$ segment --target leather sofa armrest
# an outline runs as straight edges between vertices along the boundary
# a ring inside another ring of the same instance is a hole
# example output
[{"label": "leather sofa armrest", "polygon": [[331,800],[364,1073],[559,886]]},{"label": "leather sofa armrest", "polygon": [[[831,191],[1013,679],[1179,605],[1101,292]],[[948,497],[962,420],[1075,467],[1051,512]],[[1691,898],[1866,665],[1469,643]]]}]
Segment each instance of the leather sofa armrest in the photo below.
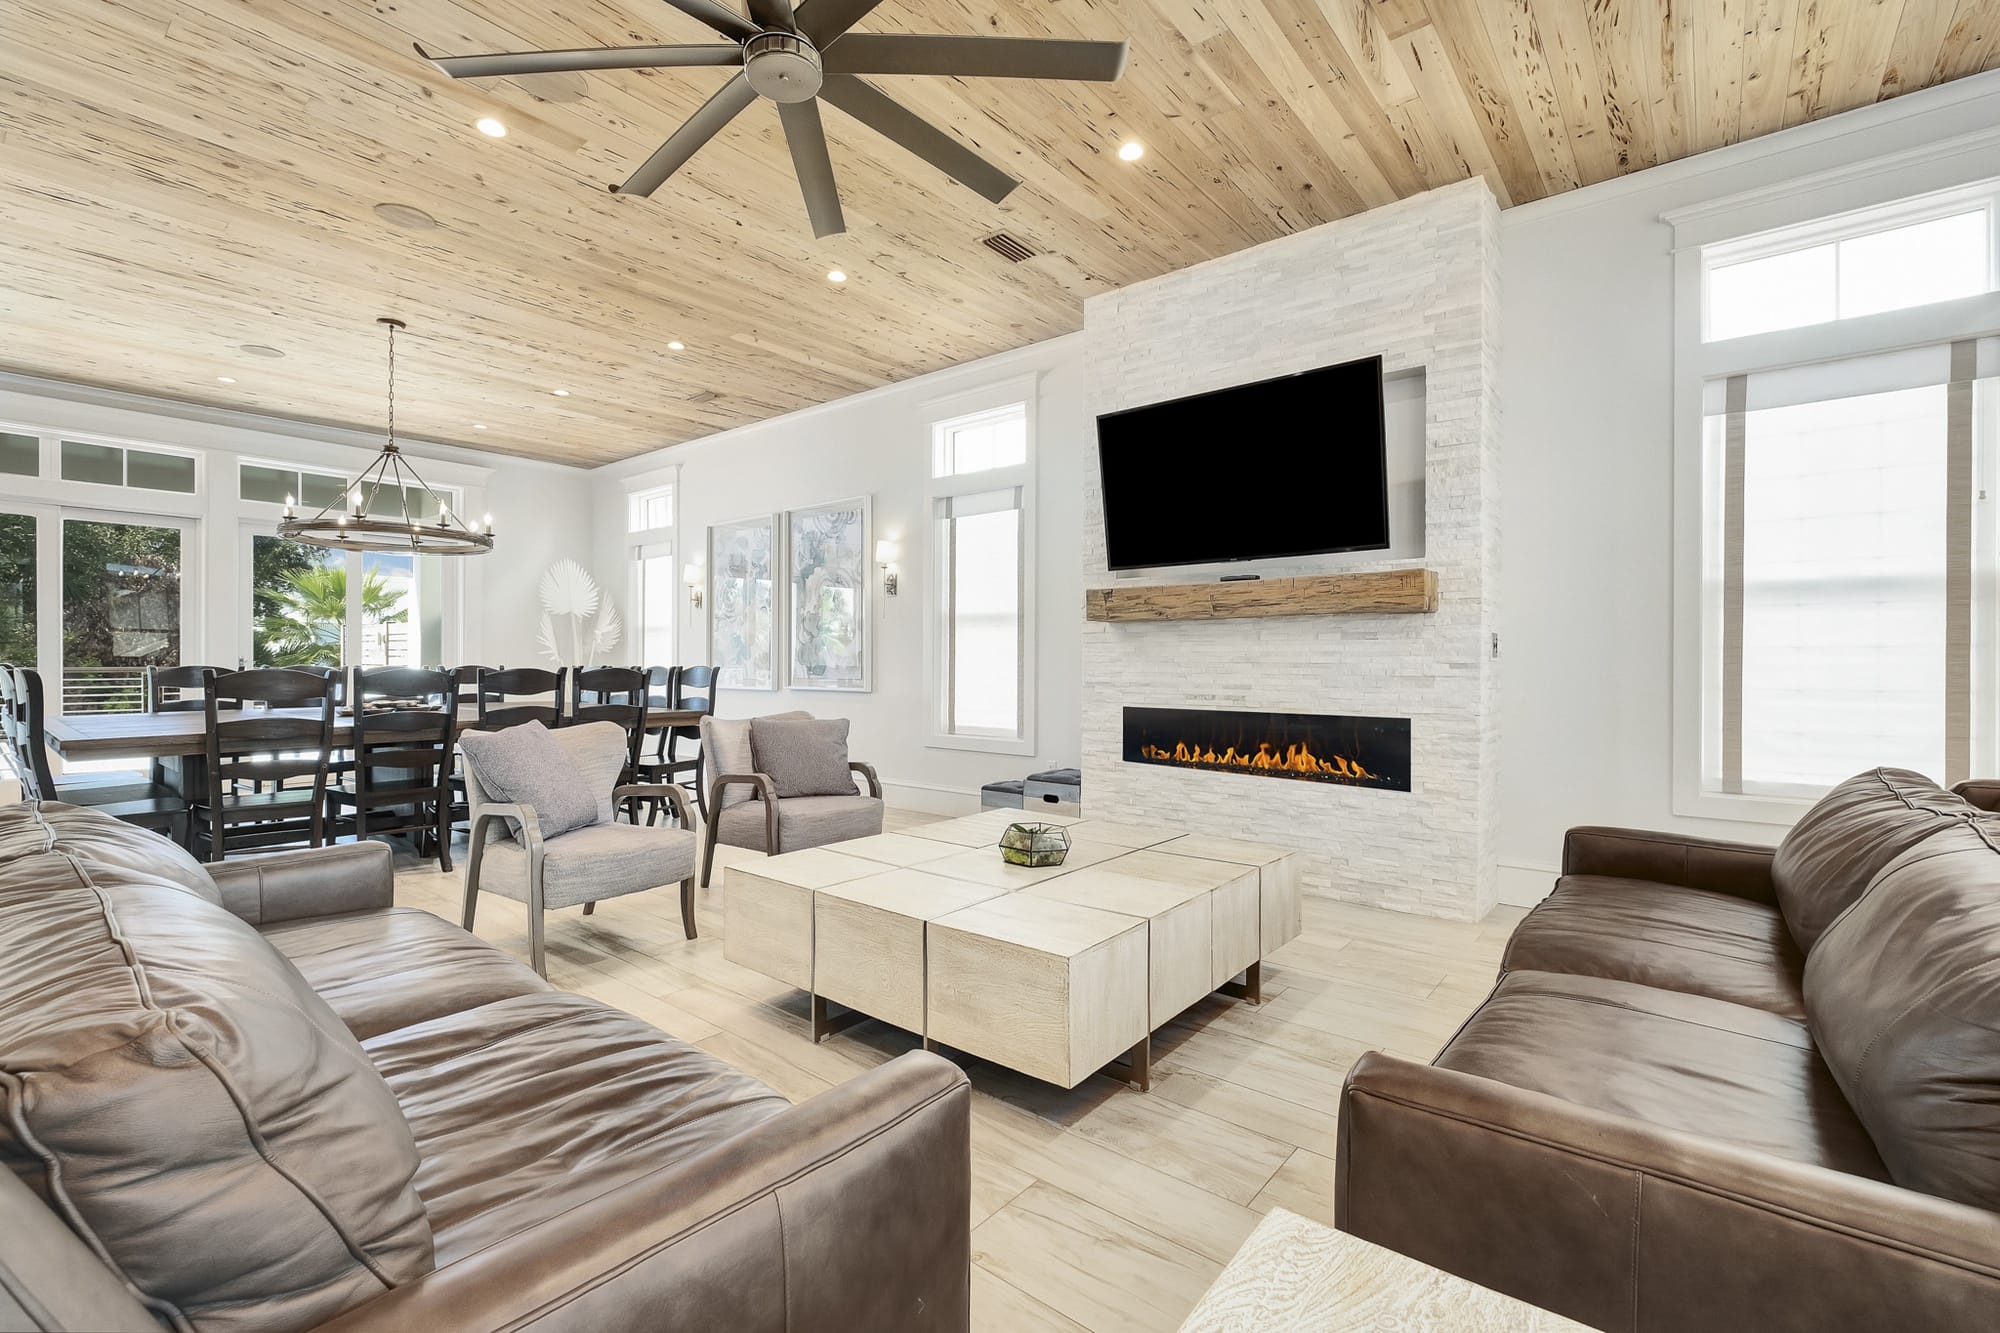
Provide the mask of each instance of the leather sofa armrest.
[{"label": "leather sofa armrest", "polygon": [[253,925],[268,925],[283,921],[386,908],[394,906],[394,858],[388,846],[378,842],[361,842],[234,859],[204,867],[221,892],[223,907]]},{"label": "leather sofa armrest", "polygon": [[1562,875],[1593,875],[1643,880],[1709,890],[1766,903],[1776,902],[1771,870],[1776,848],[1764,845],[1711,839],[1668,833],[1583,825],[1569,830],[1565,836]]},{"label": "leather sofa armrest", "polygon": [[1976,1327],[2000,1307],[2000,1215],[1894,1186],[1605,1113],[1504,1083],[1369,1053],[1353,1066],[1343,1091],[1338,1126],[1335,1213],[1338,1228],[1559,1313],[1607,1330],[1686,1328]]},{"label": "leather sofa armrest", "polygon": [[532,1328],[540,1333],[650,1333],[663,1327],[773,1333],[807,1329],[864,1329],[874,1333],[963,1333],[970,1325],[970,1089],[963,1072],[936,1056],[913,1051],[806,1102],[692,1159],[665,1167],[351,1310],[323,1331]]},{"label": "leather sofa armrest", "polygon": [[2000,811],[2000,779],[1992,778],[1966,780],[1955,785],[1952,791],[1978,808],[1988,811]]}]

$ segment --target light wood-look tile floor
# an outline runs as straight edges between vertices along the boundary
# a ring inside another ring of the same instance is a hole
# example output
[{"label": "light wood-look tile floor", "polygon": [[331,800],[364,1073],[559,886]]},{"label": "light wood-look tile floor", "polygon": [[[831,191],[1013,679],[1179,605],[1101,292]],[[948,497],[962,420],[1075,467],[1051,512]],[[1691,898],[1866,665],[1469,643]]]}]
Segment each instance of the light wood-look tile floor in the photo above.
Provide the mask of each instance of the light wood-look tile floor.
[{"label": "light wood-look tile floor", "polygon": [[[1153,1089],[1142,1095],[1100,1074],[1067,1093],[982,1061],[964,1060],[973,1084],[974,1328],[1001,1333],[1174,1329],[1266,1211],[1276,1205],[1330,1223],[1337,1095],[1350,1062],[1368,1048],[1428,1060],[1490,988],[1505,940],[1522,913],[1504,907],[1477,925],[1418,918],[1307,897],[1303,934],[1266,963],[1262,1007],[1212,996],[1155,1036]],[[588,918],[575,909],[549,914],[548,965],[552,981],[632,1012],[802,1100],[918,1045],[911,1035],[869,1020],[815,1047],[808,1038],[805,995],[722,958],[722,878],[698,895],[699,940],[684,940],[673,889],[606,901]],[[462,880],[399,857],[397,900],[458,920]],[[526,958],[526,914],[517,902],[484,894],[476,932]],[[890,829],[924,823],[926,817],[891,811]],[[723,847],[719,865],[756,856]]]}]

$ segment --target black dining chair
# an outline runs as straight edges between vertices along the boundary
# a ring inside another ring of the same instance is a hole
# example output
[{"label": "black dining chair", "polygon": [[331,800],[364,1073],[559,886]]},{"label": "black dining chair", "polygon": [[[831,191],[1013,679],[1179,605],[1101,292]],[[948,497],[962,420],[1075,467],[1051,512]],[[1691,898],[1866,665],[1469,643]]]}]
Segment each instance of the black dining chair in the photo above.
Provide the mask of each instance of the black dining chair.
[{"label": "black dining chair", "polygon": [[346,812],[352,810],[351,831],[358,840],[381,834],[415,834],[420,855],[436,854],[441,870],[450,871],[451,776],[455,730],[457,682],[452,671],[391,667],[355,667],[348,692],[354,708],[351,777],[326,787],[326,818],[331,838],[348,829]]},{"label": "black dining chair", "polygon": [[[640,747],[644,739],[647,713],[647,673],[639,668],[598,667],[579,669],[571,677],[571,703],[564,725],[577,725],[608,720],[624,728],[627,734],[626,761],[619,779],[620,787],[637,781]],[[628,798],[627,807],[633,824],[638,822],[638,798]],[[649,802],[649,824],[657,818],[658,802]]]},{"label": "black dining chair", "polygon": [[203,690],[206,673],[213,671],[220,672],[225,668],[194,665],[146,668],[145,681],[146,706],[149,713],[201,712],[205,706]]},{"label": "black dining chair", "polygon": [[302,840],[312,847],[325,845],[325,799],[331,758],[337,681],[318,669],[258,669],[209,675],[204,693],[208,791],[193,809],[196,851],[210,861],[222,861],[231,849],[261,850]]},{"label": "black dining chair", "polygon": [[0,669],[0,731],[4,731],[8,757],[22,788],[23,801],[47,800],[94,808],[123,822],[165,834],[174,841],[186,843],[189,805],[181,796],[161,784],[124,775],[100,775],[58,784],[52,771],[45,740],[46,709],[43,680],[36,670],[11,666]]},{"label": "black dining chair", "polygon": [[[552,671],[536,668],[487,670],[480,667],[475,680],[477,726],[483,730],[495,730],[536,720],[551,729],[561,724],[568,667]],[[547,696],[547,703],[540,702],[541,696]]]},{"label": "black dining chair", "polygon": [[[706,807],[705,755],[700,745],[701,733],[698,719],[668,728],[663,757],[657,764],[649,765],[640,780],[654,783],[673,781],[692,788],[704,822],[709,814]],[[692,665],[676,668],[673,708],[705,715],[713,713],[715,669],[712,665]],[[698,747],[693,757],[681,758],[676,751],[684,742]]]}]

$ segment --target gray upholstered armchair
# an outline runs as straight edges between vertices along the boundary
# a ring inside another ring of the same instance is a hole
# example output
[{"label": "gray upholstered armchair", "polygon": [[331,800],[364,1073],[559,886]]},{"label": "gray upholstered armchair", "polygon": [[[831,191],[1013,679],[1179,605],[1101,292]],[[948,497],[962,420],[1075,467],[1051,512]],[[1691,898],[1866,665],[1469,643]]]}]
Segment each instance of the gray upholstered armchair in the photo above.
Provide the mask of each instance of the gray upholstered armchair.
[{"label": "gray upholstered armchair", "polygon": [[[686,792],[675,784],[618,784],[628,755],[628,733],[613,722],[596,722],[547,732],[582,776],[582,789],[595,803],[595,819],[554,836],[544,836],[544,821],[531,803],[499,801],[481,773],[478,760],[461,738],[462,767],[472,823],[462,925],[472,930],[479,892],[493,891],[528,906],[531,962],[536,972],[546,976],[543,919],[544,911],[581,904],[588,915],[596,902],[679,881],[682,919],[686,938],[696,938],[693,896],[697,841]],[[679,825],[654,826],[658,804],[646,825],[616,822],[617,809],[634,805],[638,802],[664,800],[672,807]]]},{"label": "gray upholstered armchair", "polygon": [[[817,721],[801,711],[751,719],[703,718],[700,727],[709,785],[708,815],[701,876],[702,886],[709,885],[716,843],[762,851],[771,855],[882,833],[884,810],[880,780],[871,765],[847,760],[845,720]],[[866,786],[865,794],[856,784],[857,776]]]}]

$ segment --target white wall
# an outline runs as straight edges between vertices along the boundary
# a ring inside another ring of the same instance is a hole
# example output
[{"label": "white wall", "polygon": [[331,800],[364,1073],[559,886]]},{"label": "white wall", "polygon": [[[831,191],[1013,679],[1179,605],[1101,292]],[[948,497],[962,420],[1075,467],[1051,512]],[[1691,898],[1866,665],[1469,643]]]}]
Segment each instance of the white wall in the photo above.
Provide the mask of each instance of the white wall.
[{"label": "white wall", "polygon": [[[723,690],[716,706],[724,716],[745,716],[793,708],[852,719],[851,754],[876,766],[894,804],[949,813],[977,807],[977,790],[985,782],[1078,763],[1083,445],[1086,439],[1081,343],[1072,335],[609,466],[595,473],[593,570],[625,609],[631,602],[625,497],[628,479],[679,465],[679,566],[701,553],[710,524],[864,495],[871,498],[874,534],[900,541],[900,594],[888,600],[873,581],[873,690],[869,693]],[[1037,380],[1035,753],[1000,755],[926,746],[923,640],[928,573],[924,504],[932,401],[1031,375]],[[678,657],[684,662],[707,661],[705,612],[692,611],[681,588]]]},{"label": "white wall", "polygon": [[1989,73],[1502,213],[1503,587],[1501,598],[1505,694],[1502,706],[1500,846],[1503,900],[1531,900],[1547,890],[1565,828],[1578,823],[1612,823],[1771,842],[1783,833],[1778,826],[1676,817],[1671,800],[1673,593],[1673,236],[1661,213],[1772,187],[1824,200],[1828,213],[1893,198],[1901,187],[1858,164],[1931,152],[1961,136],[1977,136],[1948,168],[1964,181],[2000,175],[2000,74]]},{"label": "white wall", "polygon": [[[78,504],[107,509],[146,507],[198,520],[200,556],[188,585],[200,602],[194,643],[185,650],[186,660],[231,664],[248,650],[247,609],[240,594],[241,525],[245,518],[275,519],[274,507],[246,505],[237,498],[236,465],[239,459],[289,462],[350,475],[377,456],[381,436],[0,373],[0,428],[180,448],[202,455],[203,496],[191,497],[104,488],[77,489],[52,479],[0,478],[0,502]],[[406,450],[432,485],[460,488],[469,514],[493,513],[499,539],[492,554],[463,560],[464,595],[459,656],[466,661],[527,666],[537,659],[535,585],[543,569],[559,554],[589,559],[590,475],[581,469],[506,458],[448,446],[405,441]]]}]

